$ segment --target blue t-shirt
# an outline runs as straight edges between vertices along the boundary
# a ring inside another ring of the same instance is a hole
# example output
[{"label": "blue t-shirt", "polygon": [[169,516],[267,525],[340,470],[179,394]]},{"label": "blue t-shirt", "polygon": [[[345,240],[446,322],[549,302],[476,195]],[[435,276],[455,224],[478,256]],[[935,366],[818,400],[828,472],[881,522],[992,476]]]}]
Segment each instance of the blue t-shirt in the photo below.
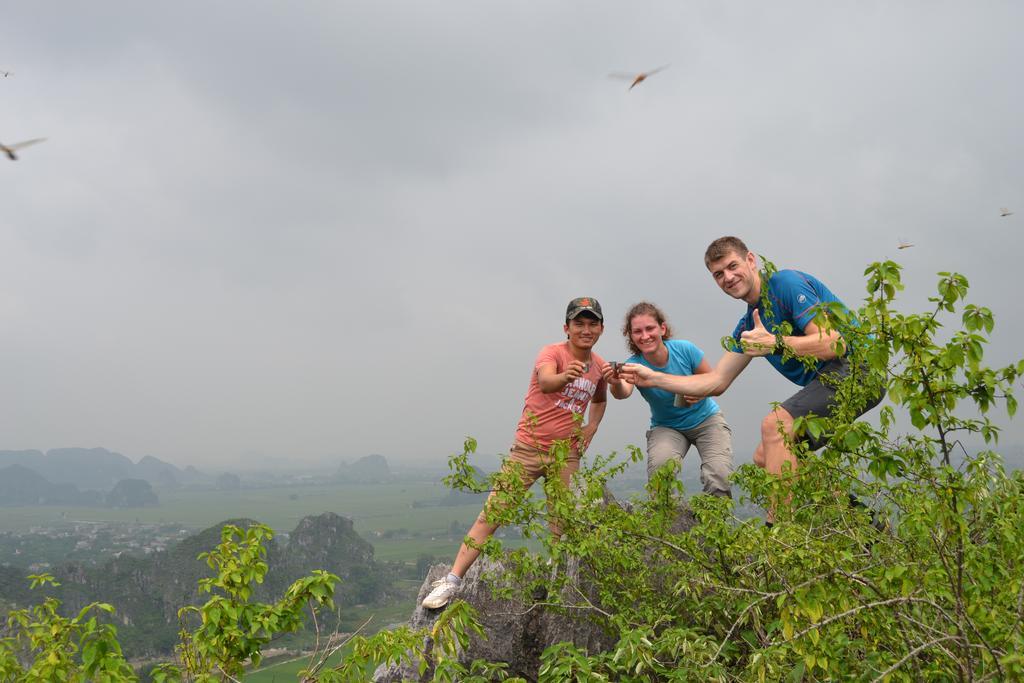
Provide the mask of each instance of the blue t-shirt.
[{"label": "blue t-shirt", "polygon": [[[791,336],[803,336],[803,330],[814,318],[818,311],[816,307],[821,302],[842,302],[818,279],[808,274],[794,270],[779,270],[770,278],[768,285],[768,296],[772,309],[772,315],[766,315],[759,302],[757,306],[748,306],[747,312],[740,320],[732,335],[737,344],[733,350],[742,353],[739,343],[742,332],[754,329],[752,311],[757,307],[762,323],[769,332],[775,333],[781,323],[788,322],[792,325]],[[805,386],[818,376],[820,370],[827,361],[820,361],[810,369],[794,357],[783,363],[781,354],[770,354],[765,357],[779,372],[796,384]]]},{"label": "blue t-shirt", "polygon": [[[712,415],[719,412],[719,407],[713,399],[706,398],[688,407],[674,407],[675,394],[664,390],[651,387],[637,387],[644,399],[648,402],[651,412],[651,427],[660,426],[669,427],[679,430],[689,430],[699,425]],[[655,366],[640,355],[632,355],[626,362],[642,364],[657,371],[675,375],[691,376],[704,357],[703,351],[690,341],[670,339],[664,341],[669,353],[669,360],[664,367]]]}]

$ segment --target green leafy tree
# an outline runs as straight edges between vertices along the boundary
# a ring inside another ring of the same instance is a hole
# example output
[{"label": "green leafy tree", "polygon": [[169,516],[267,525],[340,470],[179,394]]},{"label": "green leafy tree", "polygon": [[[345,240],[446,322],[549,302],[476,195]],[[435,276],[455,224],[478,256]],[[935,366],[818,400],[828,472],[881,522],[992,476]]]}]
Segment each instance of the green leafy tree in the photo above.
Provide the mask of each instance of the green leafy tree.
[{"label": "green leafy tree", "polygon": [[[993,450],[1000,430],[988,415],[999,404],[1012,416],[1016,408],[1012,387],[1024,371],[1024,361],[995,369],[984,364],[984,348],[995,325],[990,310],[965,302],[969,284],[964,276],[943,272],[927,312],[907,315],[894,309],[902,285],[899,265],[884,261],[866,270],[868,296],[853,316],[835,304],[820,307],[816,321],[821,329],[839,329],[850,350],[852,373],[837,386],[837,409],[831,418],[811,416],[797,420],[796,429],[828,437],[827,447],[811,456],[801,442],[789,444],[801,455],[799,472],[775,477],[752,465],[741,466],[734,479],[744,497],[766,508],[779,500],[775,527],[734,517],[731,501],[700,495],[688,501],[696,524],[679,526],[682,491],[672,468],[665,468],[649,485],[648,497],[627,509],[602,503],[604,486],[623,466],[600,456],[580,472],[578,496],[552,481],[545,488],[551,507],[497,481],[478,482],[467,464],[473,441],[452,462],[451,484],[472,490],[495,487],[504,502],[490,510],[493,521],[518,524],[545,543],[549,557],[577,557],[587,590],[561,591],[563,576],[549,581],[540,557],[521,549],[507,554],[493,538],[482,550],[513,560],[521,598],[542,593],[548,606],[594,620],[619,639],[608,653],[587,653],[565,642],[548,649],[540,666],[541,681],[797,680],[1013,680],[1024,676],[1024,476],[1006,473]],[[884,386],[889,401],[878,413],[877,426],[855,415]],[[565,533],[556,544],[541,530],[547,515],[556,515]],[[847,492],[871,504],[872,508],[850,505]]]},{"label": "green leafy tree", "polygon": [[[214,571],[212,576],[199,581],[200,589],[212,595],[204,605],[185,607],[178,613],[183,625],[175,663],[162,663],[151,670],[151,679],[159,683],[242,681],[247,666],[259,666],[263,647],[279,634],[296,631],[304,625],[307,608],[317,637],[308,668],[299,673],[299,680],[305,682],[364,681],[375,665],[408,661],[426,640],[430,642],[429,659],[420,661],[424,672],[429,666],[441,681],[504,680],[504,665],[476,661],[464,667],[456,655],[466,644],[469,633],[482,633],[474,610],[464,603],[446,612],[433,629],[384,631],[369,637],[321,633],[317,615],[333,606],[334,589],[339,577],[319,569],[292,584],[281,599],[271,605],[250,601],[255,584],[261,583],[268,570],[265,545],[273,536],[271,528],[256,524],[245,529],[225,524],[219,546],[200,555]],[[39,606],[10,612],[0,646],[0,680],[48,683],[52,681],[119,683],[139,680],[122,655],[114,625],[99,622],[96,615],[113,615],[113,607],[104,603],[91,603],[72,618],[59,615],[60,601],[48,596]],[[32,576],[32,588],[57,584],[49,575]],[[347,647],[350,651],[340,664],[327,666],[333,655]]]},{"label": "green leafy tree", "polygon": [[[133,672],[124,659],[113,625],[100,623],[97,619],[97,614],[112,614],[114,610],[110,604],[95,602],[87,605],[74,618],[58,615],[59,601],[48,596],[41,604],[31,608],[15,610],[9,613],[4,636],[0,640],[0,679],[7,681],[18,681],[47,683],[52,681],[117,683],[136,680]],[[32,589],[59,585],[49,574],[29,575]]]},{"label": "green leafy tree", "polygon": [[[233,680],[241,677],[246,664],[260,665],[263,647],[279,634],[297,631],[303,626],[305,609],[308,604],[314,615],[320,609],[333,607],[334,587],[339,578],[321,569],[293,583],[280,601],[272,604],[250,602],[254,584],[262,583],[267,571],[265,543],[273,537],[272,529],[257,523],[244,530],[234,525],[224,525],[221,542],[214,550],[199,554],[214,571],[214,576],[199,581],[200,590],[213,595],[202,607],[188,606],[179,611],[184,625],[178,650],[181,665],[163,665],[153,674],[156,681],[198,681]],[[197,619],[199,624],[190,632],[186,624]]]},{"label": "green leafy tree", "polygon": [[[631,447],[626,458],[591,457],[570,491],[556,478],[545,482],[545,501],[533,497],[507,472],[481,482],[467,462],[477,445],[471,438],[453,460],[449,484],[467,491],[498,491],[487,517],[540,539],[546,552],[505,551],[495,538],[482,545],[483,553],[501,556],[514,575],[499,589],[554,609],[592,620],[614,637],[608,652],[588,652],[567,642],[547,648],[539,665],[540,681],[997,681],[1024,678],[1024,475],[1006,473],[995,450],[1000,430],[988,415],[996,405],[1015,413],[1014,386],[1024,372],[1024,361],[994,369],[984,363],[984,350],[995,325],[990,310],[965,302],[969,284],[961,274],[943,273],[926,313],[903,314],[894,307],[902,285],[897,263],[873,263],[866,272],[868,297],[853,317],[838,306],[822,306],[816,320],[821,329],[839,328],[850,349],[852,373],[838,385],[834,416],[798,419],[795,430],[828,437],[826,447],[811,457],[800,442],[790,444],[802,457],[799,472],[775,477],[750,464],[738,469],[734,490],[763,507],[778,501],[775,527],[735,516],[731,500],[699,495],[684,502],[674,465],[652,477],[646,497],[627,507],[605,504],[607,483],[643,454]],[[306,615],[331,608],[336,576],[321,571],[298,580],[276,604],[251,603],[252,587],[267,574],[264,545],[272,531],[257,524],[245,530],[225,526],[220,546],[203,556],[215,573],[199,585],[212,596],[203,606],[184,608],[179,661],[156,668],[156,681],[241,681],[245,665],[259,663],[263,647],[276,635],[300,628]],[[512,681],[503,662],[464,661],[471,636],[483,637],[478,617],[466,602],[454,601],[429,630],[396,629],[367,636],[321,637],[301,681],[363,681],[376,663],[414,662],[437,681]],[[49,597],[40,606],[11,612],[0,645],[0,672],[6,680],[131,681],[134,677],[122,658],[114,629],[96,618],[113,608],[94,602],[73,618],[59,616],[57,601]],[[889,393],[875,424],[853,416],[883,386]],[[580,582],[569,587],[566,572],[550,571],[571,559],[579,565]],[[564,532],[556,543],[545,529],[553,519]],[[847,492],[871,504],[871,509],[848,505]],[[327,666],[328,657],[348,647],[342,664]],[[564,462],[568,446],[562,442],[551,453]],[[53,582],[41,575],[33,585]]]}]

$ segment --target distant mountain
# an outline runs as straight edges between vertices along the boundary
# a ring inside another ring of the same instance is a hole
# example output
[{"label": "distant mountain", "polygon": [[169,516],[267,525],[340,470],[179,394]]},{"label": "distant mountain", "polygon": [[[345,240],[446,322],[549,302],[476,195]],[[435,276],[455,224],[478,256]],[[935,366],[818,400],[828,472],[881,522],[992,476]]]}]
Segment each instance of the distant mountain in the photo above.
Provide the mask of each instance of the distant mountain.
[{"label": "distant mountain", "polygon": [[38,472],[38,461],[42,460],[45,456],[41,451],[35,450],[20,450],[16,451],[0,450],[0,467],[4,467],[10,465],[20,465]]},{"label": "distant mountain", "polygon": [[100,448],[85,449],[81,448],[61,448],[48,451],[45,460],[47,471],[41,473],[55,483],[73,483],[84,489],[108,490],[120,480],[131,478],[133,474],[134,463],[126,456]]},{"label": "distant mountain", "polygon": [[180,476],[181,472],[175,466],[151,456],[146,455],[134,466],[134,476],[144,480],[161,489],[174,489],[181,486]]},{"label": "distant mountain", "polygon": [[50,450],[45,454],[38,450],[0,451],[0,468],[11,465],[19,465],[35,472],[53,484],[73,484],[80,490],[109,491],[119,481],[129,479],[142,479],[159,489],[172,489],[184,485],[211,484],[213,479],[190,466],[182,470],[171,464],[151,456],[144,456],[138,463],[134,463],[124,455],[101,448],[62,448]]},{"label": "distant mountain", "polygon": [[[198,555],[215,547],[220,542],[222,526],[229,523],[245,528],[255,523],[247,518],[222,522],[186,539],[165,551],[142,557],[123,555],[94,568],[76,564],[57,568],[51,571],[62,584],[51,593],[63,602],[62,613],[73,614],[92,601],[110,602],[115,608],[119,639],[129,657],[170,654],[177,640],[178,610],[185,605],[203,604],[211,595],[198,592],[197,580],[211,575],[212,570]],[[341,576],[343,589],[335,595],[336,604],[343,606],[378,602],[384,595],[386,581],[384,569],[374,561],[373,547],[355,532],[351,520],[330,512],[302,519],[285,545],[273,540],[267,546],[268,572],[264,582],[255,587],[254,600],[269,602],[279,599],[290,584],[315,569],[323,569]],[[28,597],[27,581],[19,582],[17,576],[28,572],[8,568],[0,572],[0,604],[24,606],[26,600],[39,601],[39,594]]]},{"label": "distant mountain", "polygon": [[108,507],[121,508],[132,508],[158,506],[159,500],[148,481],[141,479],[126,479],[118,482],[115,486],[105,497],[105,502]]},{"label": "distant mountain", "polygon": [[385,457],[378,454],[372,454],[356,460],[354,463],[341,465],[335,475],[337,481],[349,483],[387,483],[394,479]]},{"label": "distant mountain", "polygon": [[0,469],[0,505],[95,505],[100,503],[100,495],[95,492],[82,493],[74,484],[54,484],[36,472],[20,464],[13,464]]},{"label": "distant mountain", "polygon": [[81,491],[73,484],[48,482],[42,475],[21,465],[10,465],[0,469],[0,506],[37,505],[107,506],[111,507],[126,508],[158,505],[158,498],[149,483],[140,479],[127,479],[117,482],[109,493],[105,495],[95,490]]},{"label": "distant mountain", "polygon": [[217,490],[238,490],[241,486],[241,480],[238,475],[228,472],[224,472],[217,477],[214,485]]},{"label": "distant mountain", "polygon": [[183,485],[195,485],[204,483],[209,481],[210,477],[198,470],[193,465],[188,465],[182,470],[181,481]]}]

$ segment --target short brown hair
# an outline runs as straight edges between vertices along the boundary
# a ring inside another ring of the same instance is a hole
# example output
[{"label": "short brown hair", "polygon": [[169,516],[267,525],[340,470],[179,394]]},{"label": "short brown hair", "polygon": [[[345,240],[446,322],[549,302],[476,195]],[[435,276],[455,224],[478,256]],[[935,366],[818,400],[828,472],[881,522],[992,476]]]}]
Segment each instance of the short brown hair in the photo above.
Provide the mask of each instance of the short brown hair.
[{"label": "short brown hair", "polygon": [[671,328],[663,311],[655,305],[649,302],[644,301],[633,305],[626,314],[622,330],[623,335],[627,342],[628,349],[635,355],[641,355],[641,352],[632,339],[630,333],[632,319],[639,315],[650,315],[660,324],[665,325],[665,332],[662,339],[670,339],[672,333]]},{"label": "short brown hair", "polygon": [[705,265],[709,266],[712,261],[718,260],[728,255],[729,253],[734,252],[741,258],[745,258],[749,252],[745,244],[740,238],[733,236],[724,236],[713,241],[708,247],[705,254]]}]

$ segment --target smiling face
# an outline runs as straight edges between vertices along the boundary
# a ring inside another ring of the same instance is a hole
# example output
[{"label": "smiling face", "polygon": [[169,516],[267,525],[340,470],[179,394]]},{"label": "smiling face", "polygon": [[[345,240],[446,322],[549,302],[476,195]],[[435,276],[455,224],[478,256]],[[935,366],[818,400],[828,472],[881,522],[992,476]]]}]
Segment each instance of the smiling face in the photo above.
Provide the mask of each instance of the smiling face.
[{"label": "smiling face", "polygon": [[567,321],[564,328],[571,346],[581,350],[590,350],[597,342],[603,331],[603,323],[592,314],[588,312],[584,312]]},{"label": "smiling face", "polygon": [[751,305],[756,305],[760,294],[760,275],[757,269],[756,258],[752,251],[743,256],[735,251],[730,251],[720,258],[709,262],[707,266],[715,281],[724,292],[733,298],[740,299]]},{"label": "smiling face", "polygon": [[666,325],[657,321],[655,317],[649,314],[638,314],[631,318],[629,326],[629,336],[633,346],[644,356],[654,355],[663,345],[663,339],[666,334]]}]

